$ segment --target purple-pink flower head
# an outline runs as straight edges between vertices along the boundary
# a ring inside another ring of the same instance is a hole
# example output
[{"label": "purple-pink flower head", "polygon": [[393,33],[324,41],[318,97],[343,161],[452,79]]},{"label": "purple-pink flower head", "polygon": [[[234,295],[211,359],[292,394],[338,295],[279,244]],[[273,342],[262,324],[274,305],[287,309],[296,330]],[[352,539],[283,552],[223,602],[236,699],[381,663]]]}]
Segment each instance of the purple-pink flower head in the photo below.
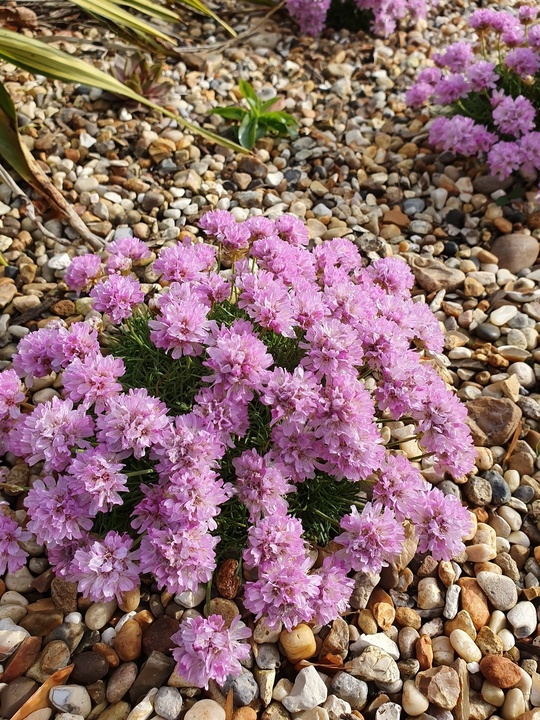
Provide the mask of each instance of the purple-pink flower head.
[{"label": "purple-pink flower head", "polygon": [[188,473],[198,468],[207,467],[213,468],[217,466],[217,460],[223,456],[223,445],[216,433],[210,431],[203,419],[197,416],[194,411],[174,418],[174,422],[166,427],[152,448],[152,458],[157,459],[156,470],[161,475],[167,475],[178,472],[184,472]]},{"label": "purple-pink flower head", "polygon": [[234,447],[235,443],[234,437],[239,438],[244,438],[249,428],[248,403],[253,393],[244,387],[233,389],[227,388],[220,384],[214,384],[211,388],[203,387],[196,396],[193,412],[204,428],[223,446]]},{"label": "purple-pink flower head", "polygon": [[237,222],[232,213],[224,210],[217,210],[213,211],[210,211],[201,216],[198,224],[201,229],[203,229],[208,236],[215,239],[219,242],[223,242],[226,232],[233,226],[237,224]]},{"label": "purple-pink flower head", "polygon": [[243,560],[248,569],[258,568],[263,571],[270,566],[285,563],[289,561],[305,559],[305,546],[302,537],[303,528],[300,520],[281,513],[261,518],[258,522],[249,528],[247,545],[243,553]]},{"label": "purple-pink flower head", "polygon": [[101,351],[98,338],[97,326],[97,322],[93,321],[84,321],[71,324],[69,329],[61,333],[60,337],[61,341],[61,351],[59,354],[58,362],[64,368],[73,360],[77,358],[83,360],[92,356],[99,355]]},{"label": "purple-pink flower head", "polygon": [[0,501],[0,574],[3,575],[7,572],[13,573],[19,570],[26,565],[27,554],[20,545],[21,542],[26,542],[30,541],[32,537],[31,533],[22,529],[15,519],[10,516],[8,505]]},{"label": "purple-pink flower head", "polygon": [[287,8],[292,18],[299,24],[301,34],[316,35],[321,32],[324,27],[327,13],[330,6],[331,0],[287,0]]},{"label": "purple-pink flower head", "polygon": [[530,172],[537,170],[540,170],[540,132],[536,132],[529,133],[520,138],[519,142],[523,163],[523,167]]},{"label": "purple-pink flower head", "polygon": [[293,308],[287,287],[279,278],[261,269],[257,275],[251,272],[243,272],[237,280],[237,285],[242,291],[237,303],[241,309],[245,309],[249,316],[263,328],[270,330],[286,337],[295,337]]},{"label": "purple-pink flower head", "polygon": [[214,266],[217,251],[216,247],[205,243],[194,244],[188,237],[183,242],[170,247],[163,248],[153,266],[154,273],[161,275],[166,282],[185,282],[199,280],[202,273],[208,272]]},{"label": "purple-pink flower head", "polygon": [[420,71],[417,77],[417,82],[426,84],[432,87],[436,85],[442,77],[442,73],[439,67],[427,67]]},{"label": "purple-pink flower head", "polygon": [[482,31],[483,30],[493,29],[497,19],[498,13],[496,11],[489,9],[477,9],[469,16],[469,24],[473,29]]},{"label": "purple-pink flower head", "polygon": [[141,289],[140,283],[134,278],[115,274],[109,276],[107,279],[97,284],[89,294],[94,300],[93,308],[100,312],[107,313],[110,317],[113,323],[117,324],[131,316],[134,307],[138,304],[143,302],[144,298],[144,293]]},{"label": "purple-pink flower head", "polygon": [[170,476],[166,491],[166,498],[163,502],[162,513],[167,518],[167,524],[175,525],[206,526],[208,530],[214,530],[218,527],[214,518],[220,513],[221,507],[233,494],[232,486],[228,483],[224,483],[213,470],[207,468],[197,469],[193,472],[176,473]]},{"label": "purple-pink flower head", "polygon": [[89,502],[84,496],[75,495],[71,483],[72,479],[65,476],[60,475],[56,481],[53,477],[47,476],[34,482],[24,501],[30,519],[27,525],[28,530],[34,534],[38,543],[43,544],[51,542],[59,543],[65,540],[81,540],[92,527],[92,521],[90,517]]},{"label": "purple-pink flower head", "polygon": [[311,561],[307,558],[303,560],[284,557],[282,561],[269,565],[263,570],[259,570],[259,578],[254,582],[246,582],[244,588],[244,605],[258,619],[264,615],[266,625],[270,628],[276,628],[281,622],[289,632],[301,622],[310,622],[313,618],[316,611],[315,601],[319,596],[319,590],[322,578],[314,573],[308,574]]},{"label": "purple-pink flower head", "polygon": [[500,77],[495,71],[495,63],[485,60],[480,60],[475,63],[470,65],[467,69],[467,78],[469,81],[473,90],[477,92],[481,92],[484,90],[494,90]]},{"label": "purple-pink flower head", "polygon": [[238,676],[242,670],[241,662],[249,659],[250,645],[242,641],[251,637],[251,631],[240,620],[239,615],[234,618],[228,627],[222,615],[213,614],[206,618],[200,617],[187,619],[181,622],[178,632],[171,636],[171,640],[176,646],[172,652],[177,665],[177,671],[189,684],[195,687],[208,689],[209,680],[213,680],[222,685],[229,676]]},{"label": "purple-pink flower head", "polygon": [[537,24],[529,28],[528,35],[527,39],[530,47],[537,51],[540,50],[540,25]]},{"label": "purple-pink flower head", "polygon": [[125,367],[122,359],[111,356],[94,355],[81,360],[76,357],[65,370],[62,377],[65,395],[74,402],[83,401],[83,407],[88,408],[93,405],[98,414],[105,410],[108,400],[119,393],[123,388],[117,380],[125,373]]},{"label": "purple-pink flower head", "polygon": [[537,7],[526,5],[521,5],[518,10],[518,17],[521,22],[525,24],[532,22],[537,18],[539,11]]},{"label": "purple-pink flower head", "polygon": [[79,294],[93,282],[98,279],[101,273],[101,259],[99,255],[90,253],[85,255],[77,256],[73,258],[64,275],[64,280],[70,289]]},{"label": "purple-pink flower head", "polygon": [[230,225],[225,229],[221,243],[224,249],[232,253],[241,253],[245,251],[249,248],[251,240],[251,235],[246,223],[235,223],[234,225]]},{"label": "purple-pink flower head", "polygon": [[390,508],[399,522],[411,518],[415,506],[419,501],[422,494],[429,490],[429,486],[423,478],[419,470],[413,466],[404,455],[394,455],[387,453],[385,460],[378,474],[378,480],[373,488],[373,502],[379,502],[382,506]]},{"label": "purple-pink flower head", "polygon": [[405,96],[406,103],[411,106],[416,108],[426,104],[433,94],[434,90],[433,86],[423,82],[416,82],[413,86],[406,91]]},{"label": "purple-pink flower head", "polygon": [[150,527],[142,540],[139,552],[140,572],[153,574],[160,589],[166,587],[170,593],[181,593],[187,590],[195,591],[201,583],[206,583],[210,581],[216,566],[215,555],[215,547],[220,538],[209,534],[207,525],[182,525],[177,531],[168,527],[162,530]]},{"label": "purple-pink flower head", "polygon": [[266,456],[262,458],[255,449],[244,451],[238,458],[233,459],[233,465],[236,475],[236,493],[241,502],[247,507],[251,522],[257,521],[261,516],[283,514],[287,511],[287,503],[283,495],[293,491],[294,487],[289,483],[280,470],[271,464]]},{"label": "purple-pink flower head", "polygon": [[462,506],[459,500],[453,495],[445,495],[436,488],[421,495],[417,504],[412,518],[414,522],[419,543],[418,548],[419,553],[429,552],[435,560],[450,560],[463,550],[463,537],[469,534],[471,527],[471,518],[468,509]]},{"label": "purple-pink flower head", "polygon": [[275,224],[272,220],[262,216],[254,216],[248,218],[243,224],[250,233],[251,243],[262,239],[277,238],[277,232]]},{"label": "purple-pink flower head", "polygon": [[301,219],[293,215],[287,214],[279,216],[274,222],[275,229],[280,239],[285,241],[294,246],[307,246],[309,243],[309,230]]},{"label": "purple-pink flower head", "polygon": [[306,350],[306,357],[300,362],[304,368],[311,371],[319,378],[334,375],[355,376],[357,372],[356,368],[362,364],[363,358],[363,350],[357,334],[352,328],[338,320],[330,319],[325,319],[308,329],[305,334],[305,341],[300,343],[300,347]]},{"label": "purple-pink flower head", "polygon": [[57,397],[53,397],[50,401],[38,405],[29,415],[21,416],[21,421],[10,438],[13,452],[22,457],[32,466],[40,461],[45,461],[45,469],[63,471],[70,462],[72,449],[86,445],[84,439],[89,437],[93,434],[94,426],[92,418],[87,415],[84,408],[74,409],[72,400],[61,400]]},{"label": "purple-pink flower head", "polygon": [[529,48],[515,48],[507,53],[504,61],[507,67],[513,70],[517,74],[522,77],[532,76],[536,74],[540,67],[540,59],[535,51]]},{"label": "purple-pink flower head", "polygon": [[299,366],[294,369],[292,374],[283,368],[278,367],[268,374],[265,387],[259,399],[262,403],[270,408],[272,413],[271,426],[275,425],[278,421],[285,419],[302,427],[313,418],[322,406],[321,386],[313,374]]},{"label": "purple-pink flower head", "polygon": [[522,166],[523,157],[520,145],[516,142],[506,142],[502,141],[495,144],[488,152],[487,159],[491,172],[503,181]]},{"label": "purple-pink flower head", "polygon": [[385,508],[379,503],[367,503],[360,514],[354,505],[350,514],[343,517],[340,524],[344,532],[335,538],[335,542],[343,546],[336,554],[339,559],[344,561],[346,565],[356,571],[377,573],[395,559],[401,551],[405,537],[403,527],[389,508]]},{"label": "purple-pink flower head", "polygon": [[0,372],[0,419],[3,420],[10,418],[15,419],[20,416],[20,404],[24,402],[26,397],[23,386],[15,370],[10,369]]},{"label": "purple-pink flower head", "polygon": [[63,363],[62,340],[66,330],[62,324],[54,321],[35,332],[29,333],[19,341],[16,354],[13,358],[13,368],[20,377],[27,377],[27,384],[31,385],[33,377],[42,377],[54,371],[56,372],[62,369]]},{"label": "purple-pink flower head", "polygon": [[183,356],[193,356],[200,355],[209,332],[209,322],[207,318],[210,307],[201,297],[199,293],[194,292],[188,283],[183,284],[173,283],[170,292],[161,296],[159,304],[160,313],[155,320],[149,320],[148,325],[151,330],[150,337],[155,346],[170,352],[173,358],[177,359]]},{"label": "purple-pink flower head", "polygon": [[121,603],[126,593],[133,590],[139,586],[139,569],[134,560],[134,554],[131,550],[132,540],[129,536],[120,534],[115,531],[109,531],[101,541],[93,540],[85,547],[75,551],[71,572],[78,583],[78,587],[83,596],[94,601],[106,602],[115,598]]},{"label": "purple-pink flower head", "polygon": [[377,260],[366,269],[366,273],[372,278],[374,282],[382,286],[385,291],[391,295],[407,295],[414,284],[414,277],[407,264],[398,257],[388,257]]},{"label": "purple-pink flower head", "polygon": [[141,458],[152,445],[158,443],[164,430],[168,427],[167,409],[165,404],[158,399],[150,396],[145,388],[129,389],[128,394],[120,394],[109,399],[105,413],[97,416],[97,441],[104,443],[108,450],[118,454],[119,459],[125,458],[132,454],[137,458]]},{"label": "purple-pink flower head", "polygon": [[219,328],[214,323],[208,342],[209,346],[207,350],[208,358],[203,364],[213,372],[204,379],[220,386],[225,390],[232,390],[251,398],[254,390],[259,388],[266,374],[267,369],[273,364],[273,358],[267,351],[266,345],[258,338],[251,323],[247,321],[236,319],[229,328],[223,326]]},{"label": "purple-pink flower head", "polygon": [[471,90],[469,83],[463,75],[459,74],[453,74],[446,77],[443,77],[434,89],[434,98],[436,103],[443,105],[451,104],[456,101],[467,96]]},{"label": "purple-pink flower head", "polygon": [[90,500],[90,512],[94,514],[107,511],[112,505],[121,505],[123,501],[119,493],[128,491],[127,482],[127,476],[120,471],[124,468],[122,463],[115,462],[115,456],[105,451],[101,446],[87,449],[77,454],[67,469],[68,473],[73,477],[73,490],[75,494],[87,494]]},{"label": "purple-pink flower head", "polygon": [[318,587],[318,595],[313,601],[314,619],[317,624],[326,625],[347,611],[348,603],[355,585],[354,579],[348,577],[348,568],[338,561],[334,554],[324,558],[322,566],[315,574],[320,580]]},{"label": "purple-pink flower head", "polygon": [[107,246],[107,252],[111,255],[122,256],[134,261],[148,260],[151,256],[151,252],[144,242],[139,239],[132,236],[127,236],[115,240]]},{"label": "purple-pink flower head", "polygon": [[509,96],[497,100],[492,114],[494,123],[501,133],[518,137],[531,131],[534,129],[536,113],[535,109],[531,102],[523,96],[519,94],[515,99]]},{"label": "purple-pink flower head", "polygon": [[437,54],[433,56],[434,62],[440,67],[446,67],[453,73],[463,73],[473,61],[474,53],[472,46],[469,42],[456,42],[448,46],[442,54]]}]

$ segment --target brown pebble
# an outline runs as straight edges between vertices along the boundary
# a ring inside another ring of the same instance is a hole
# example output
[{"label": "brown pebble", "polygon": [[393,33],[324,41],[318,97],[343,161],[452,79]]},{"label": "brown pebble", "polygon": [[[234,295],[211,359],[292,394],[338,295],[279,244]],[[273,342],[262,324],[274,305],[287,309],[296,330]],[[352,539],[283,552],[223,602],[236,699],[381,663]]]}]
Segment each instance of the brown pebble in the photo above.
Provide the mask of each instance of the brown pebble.
[{"label": "brown pebble", "polygon": [[93,651],[103,656],[108,662],[110,667],[114,669],[119,666],[120,660],[117,654],[113,648],[105,643],[100,642],[95,644],[91,647]]},{"label": "brown pebble", "polygon": [[144,631],[142,639],[142,646],[144,653],[148,656],[154,651],[158,651],[166,655],[170,656],[174,644],[171,640],[171,636],[177,632],[180,626],[178,621],[171,617],[165,615],[156,620],[149,626]]},{"label": "brown pebble", "polygon": [[460,602],[462,609],[468,612],[477,631],[489,622],[490,612],[486,596],[478,584],[475,578],[460,578],[457,583],[461,588]]},{"label": "brown pebble", "polygon": [[113,640],[113,646],[120,659],[125,662],[130,662],[140,657],[142,645],[142,631],[138,622],[133,619],[129,619],[122,627]]},{"label": "brown pebble", "polygon": [[33,665],[37,658],[41,649],[42,641],[40,637],[27,637],[18,648],[8,661],[4,672],[0,677],[1,683],[8,683],[26,673],[29,668]]},{"label": "brown pebble", "polygon": [[460,629],[464,631],[474,640],[476,639],[477,633],[471,618],[468,612],[464,610],[457,613],[455,618],[446,622],[444,626],[444,632],[448,637],[454,629]]},{"label": "brown pebble", "polygon": [[239,615],[239,607],[231,600],[217,597],[212,599],[209,604],[209,610],[208,615],[215,614],[221,615],[225,622],[226,627],[229,627],[235,617]]},{"label": "brown pebble", "polygon": [[383,631],[387,631],[393,624],[395,617],[395,610],[392,604],[384,602],[373,604],[372,610],[374,618],[377,624]]},{"label": "brown pebble", "polygon": [[517,685],[521,679],[521,673],[519,667],[510,660],[498,655],[486,655],[480,662],[480,670],[483,676],[493,685],[499,688],[508,689]]},{"label": "brown pebble", "polygon": [[220,566],[216,575],[216,586],[219,594],[224,598],[233,600],[237,595],[240,585],[240,579],[238,573],[239,562],[233,558],[227,558]]},{"label": "brown pebble", "polygon": [[137,587],[132,590],[127,592],[123,595],[122,601],[119,605],[119,608],[124,612],[129,612],[136,611],[139,606],[140,602],[140,587]]},{"label": "brown pebble", "polygon": [[423,635],[417,640],[415,648],[416,657],[420,664],[420,670],[426,670],[432,667],[433,661],[433,653],[431,636]]},{"label": "brown pebble", "polygon": [[252,708],[248,706],[244,706],[236,710],[232,716],[232,720],[257,720],[257,715],[256,711]]},{"label": "brown pebble", "polygon": [[71,315],[75,314],[75,306],[74,302],[68,299],[64,299],[54,303],[51,307],[51,311],[57,316],[65,318]]},{"label": "brown pebble", "polygon": [[398,624],[404,627],[411,627],[417,630],[421,627],[422,621],[420,617],[416,611],[410,608],[404,607],[397,607],[395,614],[395,619]]}]

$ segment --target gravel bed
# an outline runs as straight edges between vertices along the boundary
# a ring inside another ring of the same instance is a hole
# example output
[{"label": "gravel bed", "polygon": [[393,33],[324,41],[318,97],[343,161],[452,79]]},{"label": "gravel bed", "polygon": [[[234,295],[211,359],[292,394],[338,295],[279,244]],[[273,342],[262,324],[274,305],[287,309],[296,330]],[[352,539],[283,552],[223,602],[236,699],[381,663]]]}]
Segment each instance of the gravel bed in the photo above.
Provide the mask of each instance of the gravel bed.
[{"label": "gravel bed", "polygon": [[[217,47],[209,53],[192,53],[166,71],[175,85],[168,104],[190,118],[223,129],[222,121],[207,114],[212,106],[234,103],[237,77],[245,77],[267,98],[280,96],[283,107],[300,119],[298,140],[260,140],[253,157],[210,146],[179,129],[173,121],[134,111],[95,90],[39,82],[5,65],[0,67],[15,98],[25,142],[92,231],[107,242],[131,229],[153,249],[198,233],[196,221],[209,208],[231,209],[237,219],[290,212],[305,219],[315,243],[342,236],[356,241],[368,259],[401,254],[416,275],[415,299],[428,303],[446,330],[445,353],[438,358],[441,373],[467,405],[478,454],[476,473],[455,482],[425,477],[467,502],[476,523],[462,556],[449,563],[418,554],[410,537],[398,562],[379,575],[357,574],[349,613],[324,628],[300,626],[292,633],[268,630],[262,619],[253,626],[252,655],[241,676],[222,688],[211,684],[207,692],[188,687],[175,671],[169,643],[181,620],[202,612],[206,589],[173,597],[147,582],[118,608],[116,602],[90,603],[77,595],[75,585],[53,577],[43,546],[31,545],[29,566],[0,580],[0,717],[33,720],[231,720],[225,709],[227,690],[233,689],[234,720],[335,720],[346,717],[386,720],[413,717],[423,720],[540,720],[539,626],[540,568],[540,349],[537,337],[540,329],[540,207],[533,178],[523,178],[523,196],[504,205],[499,202],[509,188],[473,162],[438,154],[426,144],[428,116],[410,113],[401,94],[433,47],[463,37],[465,1],[444,2],[438,16],[386,42],[340,31],[300,40],[291,24],[270,20],[243,44],[219,50],[223,38],[211,21],[196,25],[194,37]],[[69,323],[96,315],[88,298],[76,298],[61,280],[71,257],[84,251],[71,229],[56,219],[45,219],[44,226],[57,240],[44,236],[25,213],[23,202],[0,184],[0,250],[9,264],[0,270],[0,369],[8,368],[19,338],[58,317]],[[219,583],[210,610],[230,619],[242,611],[241,598],[225,583]],[[36,382],[31,402],[37,404],[59,394],[62,379],[53,374]],[[29,469],[18,464],[7,471],[7,482],[18,483],[28,478]],[[392,424],[387,440],[403,440],[411,433],[401,422]],[[400,447],[410,458],[419,454],[416,443],[405,440]],[[143,274],[149,287],[157,280],[150,262]]]}]

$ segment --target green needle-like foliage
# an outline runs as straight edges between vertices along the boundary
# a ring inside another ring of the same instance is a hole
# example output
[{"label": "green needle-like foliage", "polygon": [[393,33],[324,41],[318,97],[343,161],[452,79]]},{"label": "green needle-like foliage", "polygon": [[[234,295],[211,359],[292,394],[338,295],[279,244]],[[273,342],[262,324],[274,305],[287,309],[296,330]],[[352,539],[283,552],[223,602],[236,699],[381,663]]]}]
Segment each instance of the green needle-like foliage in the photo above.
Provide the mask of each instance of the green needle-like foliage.
[{"label": "green needle-like foliage", "polygon": [[[151,342],[148,324],[150,314],[141,312],[128,320],[119,331],[109,338],[109,347],[114,355],[123,359],[126,369],[122,382],[124,390],[143,386],[153,395],[164,401],[172,415],[187,413],[191,410],[198,390],[206,384],[201,379],[210,371],[203,366],[205,356],[174,359]],[[301,519],[305,530],[305,538],[323,547],[339,532],[339,521],[352,505],[362,502],[362,485],[346,481],[337,482],[321,471],[312,479],[299,484],[296,491],[287,496],[291,514]],[[254,448],[263,456],[270,446],[271,410],[255,397],[249,405],[249,427],[246,437],[235,439],[235,446],[227,451],[218,470],[224,481],[235,483],[233,460],[246,450]],[[151,484],[158,481],[157,473],[148,472],[152,467],[152,461],[128,458],[124,473],[141,473],[128,478],[130,491],[124,495],[124,505],[100,516],[94,530],[105,531],[113,528],[134,534],[130,527],[130,513],[143,496],[139,489],[140,483]],[[221,538],[217,551],[218,560],[227,557],[240,557],[246,541],[249,523],[247,510],[237,498],[233,497],[223,505],[217,520],[218,526],[216,532]],[[304,353],[299,346],[300,338],[286,338],[271,332],[265,333],[258,327],[258,333],[272,355],[275,365],[291,371],[298,366]],[[231,325],[235,319],[248,319],[247,314],[232,303],[227,302],[216,305],[209,317],[220,324]]]}]

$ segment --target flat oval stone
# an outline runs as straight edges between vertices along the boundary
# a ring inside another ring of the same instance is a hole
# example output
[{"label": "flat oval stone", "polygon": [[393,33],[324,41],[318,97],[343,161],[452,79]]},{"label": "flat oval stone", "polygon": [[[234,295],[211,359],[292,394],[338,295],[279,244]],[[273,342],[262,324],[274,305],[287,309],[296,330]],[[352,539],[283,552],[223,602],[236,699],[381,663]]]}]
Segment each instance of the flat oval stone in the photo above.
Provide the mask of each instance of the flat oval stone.
[{"label": "flat oval stone", "polygon": [[535,631],[537,623],[537,618],[535,606],[530,601],[523,601],[517,603],[508,613],[507,618],[514,629],[516,637],[521,638],[528,637]]},{"label": "flat oval stone", "polygon": [[34,693],[39,687],[35,681],[26,677],[19,677],[5,687],[0,696],[0,715],[4,718],[11,718]]},{"label": "flat oval stone", "polygon": [[517,588],[514,582],[508,577],[490,572],[479,572],[476,577],[478,583],[487,596],[492,605],[498,610],[505,611],[509,610],[516,605],[518,598]]},{"label": "flat oval stone", "polygon": [[99,630],[105,626],[114,613],[117,607],[117,602],[115,598],[107,602],[98,602],[91,604],[85,614],[85,625],[91,630]]},{"label": "flat oval stone", "polygon": [[517,273],[526,268],[532,267],[535,263],[539,253],[539,245],[537,240],[530,235],[519,233],[512,233],[498,237],[490,248],[491,252],[499,258],[499,267],[507,269],[513,273]]},{"label": "flat oval stone", "polygon": [[118,703],[126,694],[130,689],[134,683],[138,673],[138,668],[135,662],[128,662],[120,665],[112,674],[107,684],[106,695],[107,700],[112,704]]}]

